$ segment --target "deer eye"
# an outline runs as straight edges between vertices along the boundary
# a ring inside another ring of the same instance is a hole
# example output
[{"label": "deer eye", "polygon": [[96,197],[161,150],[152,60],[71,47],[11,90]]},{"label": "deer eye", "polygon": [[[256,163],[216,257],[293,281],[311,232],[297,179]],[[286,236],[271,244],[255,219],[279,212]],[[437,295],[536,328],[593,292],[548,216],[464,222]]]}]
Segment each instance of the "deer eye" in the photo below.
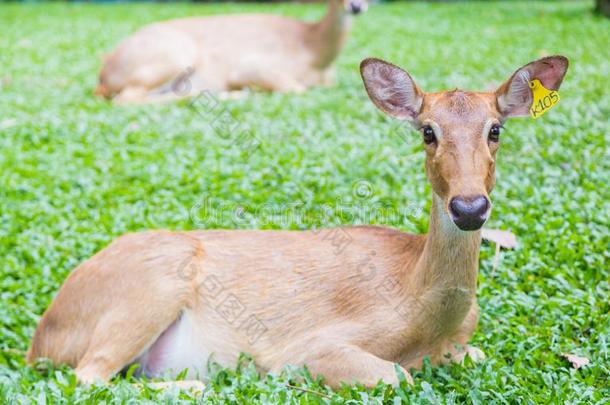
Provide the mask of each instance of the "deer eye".
[{"label": "deer eye", "polygon": [[429,126],[424,126],[422,129],[424,144],[428,145],[432,144],[436,142],[436,137],[433,129]]},{"label": "deer eye", "polygon": [[495,143],[499,142],[499,139],[501,131],[501,126],[498,124],[494,124],[490,129],[488,136],[488,140]]}]

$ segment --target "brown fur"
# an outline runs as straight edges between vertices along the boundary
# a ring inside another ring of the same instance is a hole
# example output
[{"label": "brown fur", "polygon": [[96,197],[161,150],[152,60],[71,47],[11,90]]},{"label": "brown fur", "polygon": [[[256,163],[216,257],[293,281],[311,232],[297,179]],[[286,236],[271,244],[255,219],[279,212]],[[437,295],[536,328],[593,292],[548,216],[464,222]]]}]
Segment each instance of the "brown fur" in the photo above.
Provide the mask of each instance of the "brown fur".
[{"label": "brown fur", "polygon": [[250,88],[282,92],[300,92],[311,86],[329,84],[333,78],[333,63],[344,43],[350,26],[349,6],[352,1],[366,6],[366,0],[329,0],[328,12],[322,20],[316,23],[309,23],[274,15],[231,15],[183,18],[148,25],[120,43],[117,48],[106,57],[101,68],[98,85],[94,93],[121,103],[131,103],[163,101],[195,95],[202,91],[224,92]]},{"label": "brown fur", "polygon": [[[476,285],[481,232],[459,230],[449,217],[447,205],[452,196],[482,193],[487,196],[494,184],[495,157],[498,145],[488,141],[486,132],[491,122],[502,121],[511,111],[499,111],[495,94],[457,91],[426,94],[406,81],[413,80],[398,68],[378,60],[365,60],[362,71],[367,89],[376,105],[393,115],[412,120],[416,126],[432,125],[439,136],[436,144],[426,146],[426,169],[433,191],[429,234],[417,236],[386,228],[365,226],[297,232],[285,231],[202,231],[180,232],[155,231],[123,236],[80,266],[67,279],[37,327],[28,356],[29,363],[42,356],[73,366],[80,381],[105,380],[148,352],[175,321],[189,326],[196,345],[183,348],[193,360],[204,351],[225,366],[235,366],[240,351],[252,354],[259,369],[276,371],[288,364],[307,365],[313,374],[323,375],[331,386],[356,380],[370,387],[380,380],[395,385],[398,381],[393,364],[398,363],[409,379],[407,369],[420,366],[427,355],[435,363],[463,359],[468,353],[476,360],[482,358],[482,352],[467,345],[477,323]],[[236,316],[222,312],[228,296],[236,299],[242,307]],[[247,321],[254,316],[266,330],[253,340]],[[337,250],[337,241],[341,238],[351,241]]]}]

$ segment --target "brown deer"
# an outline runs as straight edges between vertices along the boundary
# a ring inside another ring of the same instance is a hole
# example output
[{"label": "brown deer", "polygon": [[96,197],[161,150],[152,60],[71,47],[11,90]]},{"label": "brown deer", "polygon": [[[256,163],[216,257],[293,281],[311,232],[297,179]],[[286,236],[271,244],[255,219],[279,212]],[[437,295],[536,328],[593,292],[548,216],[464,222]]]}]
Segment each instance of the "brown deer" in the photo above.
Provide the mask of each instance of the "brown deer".
[{"label": "brown deer", "polygon": [[324,19],[314,24],[276,15],[255,14],[251,15],[230,15],[186,18],[156,23],[146,26],[119,44],[117,48],[105,58],[95,93],[122,103],[152,102],[185,97],[204,91],[224,92],[246,88],[253,88],[281,92],[301,92],[310,86],[331,84],[334,70],[333,64],[343,45],[350,26],[351,15],[364,11],[367,6],[367,0],[328,0],[328,9]]},{"label": "brown deer", "polygon": [[[412,235],[384,227],[364,226],[326,229],[318,231],[154,231],[124,235],[79,266],[68,278],[38,324],[27,358],[30,363],[40,356],[75,367],[80,382],[105,381],[129,365],[139,363],[141,372],[151,376],[173,375],[187,369],[193,378],[205,378],[208,359],[233,367],[242,351],[250,354],[261,371],[276,371],[287,365],[306,365],[314,375],[322,375],[331,386],[356,380],[370,387],[380,381],[397,384],[396,363],[409,380],[408,369],[420,366],[426,355],[435,363],[472,356],[476,361],[484,357],[481,351],[467,345],[477,323],[476,289],[481,230],[491,211],[489,194],[495,183],[495,161],[503,122],[509,117],[527,114],[533,98],[528,83],[536,78],[548,89],[558,90],[569,64],[563,56],[550,56],[530,63],[517,70],[496,92],[449,91],[424,94],[405,71],[381,60],[367,58],[360,66],[367,92],[377,107],[393,117],[411,122],[420,130],[426,154],[426,171],[433,193],[428,235]],[[350,240],[337,252],[335,241],[341,238]]]}]

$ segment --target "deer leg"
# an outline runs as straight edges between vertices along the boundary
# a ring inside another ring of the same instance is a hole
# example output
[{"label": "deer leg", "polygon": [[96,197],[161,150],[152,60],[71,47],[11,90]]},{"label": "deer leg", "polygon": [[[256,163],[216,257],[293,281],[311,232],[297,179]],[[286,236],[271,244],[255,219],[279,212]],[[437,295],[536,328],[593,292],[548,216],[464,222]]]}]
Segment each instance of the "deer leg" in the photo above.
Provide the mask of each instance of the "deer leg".
[{"label": "deer leg", "polygon": [[277,75],[268,75],[263,82],[263,87],[267,88],[268,90],[276,92],[289,93],[295,93],[299,94],[306,91],[306,86],[299,82],[291,76],[279,74]]},{"label": "deer leg", "polygon": [[462,364],[464,363],[466,357],[470,357],[471,360],[476,363],[480,362],[486,358],[484,352],[480,349],[474,346],[467,345],[456,357],[456,361]]},{"label": "deer leg", "polygon": [[245,88],[259,88],[265,91],[287,93],[301,93],[306,90],[306,86],[301,83],[289,74],[273,71],[254,71],[252,72],[241,72],[237,75],[228,81],[228,86],[230,90],[239,90]]},{"label": "deer leg", "polygon": [[119,105],[124,105],[131,104],[129,105],[146,104],[158,104],[182,100],[187,99],[196,95],[195,93],[184,94],[168,92],[169,93],[155,93],[139,87],[128,87],[116,96],[113,101]]},{"label": "deer leg", "polygon": [[447,363],[451,361],[461,363],[463,364],[466,356],[470,357],[475,363],[485,359],[485,354],[479,349],[473,346],[467,344],[476,327],[478,319],[478,306],[475,301],[471,307],[460,328],[456,334],[451,340],[445,350],[446,355],[443,358],[443,362]]},{"label": "deer leg", "polygon": [[91,383],[97,381],[107,381],[115,374],[135,360],[156,341],[159,336],[179,317],[180,311],[178,307],[162,309],[158,308],[151,314],[150,303],[141,307],[130,307],[128,315],[123,307],[110,312],[99,321],[93,332],[93,336],[85,353],[78,363],[75,372],[79,380],[84,383]]},{"label": "deer leg", "polygon": [[[334,387],[338,387],[341,382],[349,383],[356,382],[360,383],[368,387],[374,387],[380,380],[384,383],[398,386],[399,380],[394,363],[382,359],[356,346],[349,345],[329,347],[321,351],[313,352],[317,354],[309,355],[303,362],[312,374],[323,376],[328,384]],[[412,379],[409,373],[403,368],[399,366],[399,368],[404,374],[408,382],[412,384]]]},{"label": "deer leg", "polygon": [[114,97],[113,102],[120,105],[133,104],[139,104],[149,102],[147,97],[149,90],[147,87],[139,86],[130,86],[123,89]]},{"label": "deer leg", "polygon": [[322,86],[328,87],[334,85],[336,82],[336,74],[335,69],[334,67],[330,67],[325,71],[323,72],[321,77],[320,84]]},{"label": "deer leg", "polygon": [[197,95],[195,91],[183,92],[175,91],[159,92],[151,91],[148,87],[140,86],[130,86],[125,88],[118,93],[113,100],[114,103],[119,105],[138,104],[155,104],[181,100]]}]

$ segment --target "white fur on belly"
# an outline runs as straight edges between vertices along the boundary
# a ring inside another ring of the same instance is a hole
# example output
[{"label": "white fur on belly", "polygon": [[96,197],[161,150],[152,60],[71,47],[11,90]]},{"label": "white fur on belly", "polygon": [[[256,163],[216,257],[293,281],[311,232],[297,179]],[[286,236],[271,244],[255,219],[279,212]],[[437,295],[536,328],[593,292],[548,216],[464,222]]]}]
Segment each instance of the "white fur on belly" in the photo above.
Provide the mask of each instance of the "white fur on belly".
[{"label": "white fur on belly", "polygon": [[175,377],[184,370],[188,368],[188,378],[195,379],[203,379],[207,374],[207,364],[212,352],[205,344],[204,334],[201,328],[195,320],[191,311],[185,311],[155,342],[136,362],[140,363],[142,373],[150,377],[166,376]]}]

